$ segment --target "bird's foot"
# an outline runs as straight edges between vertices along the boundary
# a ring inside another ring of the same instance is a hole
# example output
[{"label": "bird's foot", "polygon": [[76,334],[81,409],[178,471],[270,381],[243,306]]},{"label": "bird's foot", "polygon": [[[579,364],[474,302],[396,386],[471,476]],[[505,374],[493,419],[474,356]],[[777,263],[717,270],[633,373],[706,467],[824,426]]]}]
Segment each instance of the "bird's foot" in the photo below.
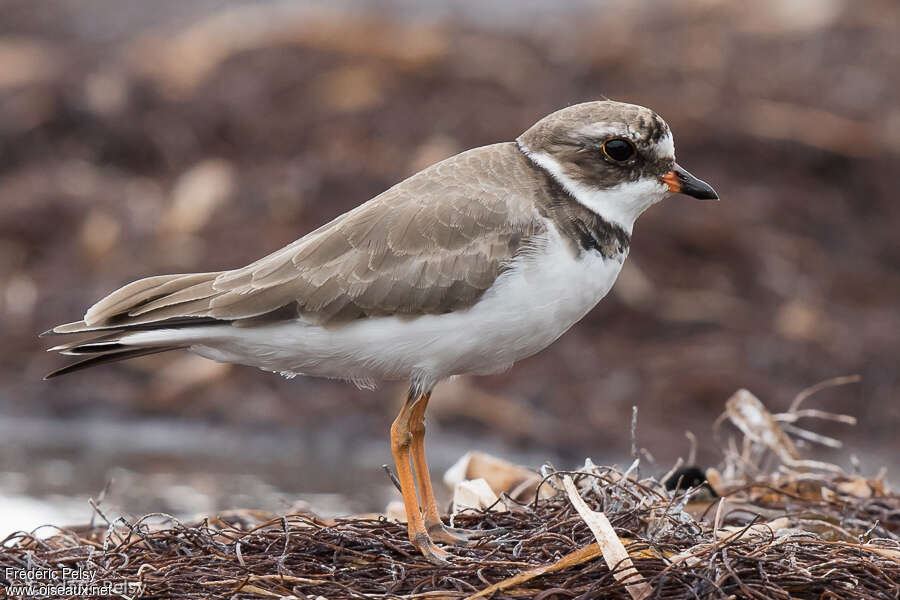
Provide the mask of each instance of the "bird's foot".
[{"label": "bird's foot", "polygon": [[431,537],[428,533],[423,532],[417,535],[411,540],[413,544],[427,560],[433,564],[440,566],[445,566],[451,563],[447,560],[451,555],[447,552],[437,547]]},{"label": "bird's foot", "polygon": [[473,544],[484,538],[498,536],[507,532],[508,528],[498,528],[486,530],[469,530],[450,527],[441,522],[428,524],[427,530],[431,538],[436,541],[451,544]]}]

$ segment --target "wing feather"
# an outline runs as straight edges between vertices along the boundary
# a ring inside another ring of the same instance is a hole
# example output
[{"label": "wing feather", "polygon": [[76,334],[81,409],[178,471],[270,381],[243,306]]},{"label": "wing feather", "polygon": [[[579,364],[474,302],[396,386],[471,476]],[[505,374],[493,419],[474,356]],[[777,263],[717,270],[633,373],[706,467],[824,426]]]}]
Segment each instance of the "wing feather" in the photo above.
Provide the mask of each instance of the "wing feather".
[{"label": "wing feather", "polygon": [[176,291],[199,282],[208,281],[216,277],[220,273],[196,273],[192,274],[163,275],[144,278],[131,283],[110,294],[89,308],[85,315],[84,320],[87,324],[99,323],[113,316],[127,311],[142,304],[146,301],[165,296]]},{"label": "wing feather", "polygon": [[291,244],[243,268],[225,272],[151,277],[125,286],[92,306],[80,327],[121,327],[180,317],[237,321],[254,319],[269,314],[293,314],[324,323],[369,316],[438,314],[472,306],[509,265],[527,239],[545,230],[534,197],[541,192],[524,157],[512,142],[470,150],[430,167]]}]

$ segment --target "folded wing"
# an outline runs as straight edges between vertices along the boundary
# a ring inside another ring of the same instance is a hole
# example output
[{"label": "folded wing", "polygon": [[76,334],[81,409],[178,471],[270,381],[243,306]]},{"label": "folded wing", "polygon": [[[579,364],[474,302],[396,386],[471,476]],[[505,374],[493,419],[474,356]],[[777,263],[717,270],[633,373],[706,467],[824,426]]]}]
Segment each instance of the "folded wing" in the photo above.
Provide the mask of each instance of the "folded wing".
[{"label": "folded wing", "polygon": [[432,166],[284,248],[245,267],[231,271],[151,277],[130,284],[104,298],[88,310],[83,321],[53,328],[55,333],[138,328],[227,320],[238,325],[273,318],[303,317],[319,323],[331,323],[372,316],[438,314],[463,309],[474,304],[508,266],[510,261],[543,227],[527,187],[528,168],[514,144],[499,144],[469,151]]}]

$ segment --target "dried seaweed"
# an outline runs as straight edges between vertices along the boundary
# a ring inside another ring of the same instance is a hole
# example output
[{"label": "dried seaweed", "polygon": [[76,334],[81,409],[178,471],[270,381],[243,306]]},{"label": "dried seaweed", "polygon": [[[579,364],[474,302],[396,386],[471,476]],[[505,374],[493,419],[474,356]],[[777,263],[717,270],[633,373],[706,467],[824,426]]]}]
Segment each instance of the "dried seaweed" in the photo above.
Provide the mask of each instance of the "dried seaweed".
[{"label": "dried seaweed", "polygon": [[[383,517],[324,520],[312,514],[271,515],[257,511],[235,511],[188,525],[167,515],[151,514],[137,521],[110,521],[96,502],[93,509],[106,526],[64,531],[46,539],[24,532],[4,540],[0,567],[53,571],[68,567],[93,573],[94,585],[119,584],[128,597],[177,598],[570,598],[685,599],[718,598],[800,599],[804,598],[893,599],[900,597],[900,495],[890,492],[882,476],[872,479],[846,475],[835,465],[802,459],[783,428],[801,416],[822,416],[820,411],[797,411],[805,391],[786,414],[774,415],[753,395],[742,389],[728,401],[726,415],[744,435],[742,454],[733,439],[724,453],[723,470],[707,469],[708,481],[690,489],[666,489],[672,470],[660,479],[639,477],[639,458],[624,472],[587,461],[578,471],[558,471],[548,464],[522,488],[523,468],[479,455],[467,455],[458,473],[487,475],[496,489],[528,489],[532,499],[501,493],[502,513],[493,506],[454,513],[454,525],[493,532],[471,546],[455,548],[452,563],[438,567],[426,561],[408,541],[404,525]],[[767,453],[783,459],[780,467],[764,471]],[[84,590],[52,597],[90,597]]]},{"label": "dried seaweed", "polygon": [[[60,569],[64,566],[94,571],[97,582],[139,582],[140,597],[165,598],[374,598],[471,598],[486,590],[495,598],[630,598],[627,588],[608,568],[586,523],[580,518],[564,491],[523,504],[504,498],[512,510],[456,515],[456,524],[476,529],[504,528],[504,534],[483,539],[475,546],[454,548],[453,564],[436,567],[422,558],[407,540],[405,526],[382,518],[325,521],[305,513],[261,520],[260,513],[238,511],[187,525],[162,514],[80,531],[62,531],[46,540],[24,532],[5,539],[0,567]],[[573,473],[545,469],[544,486],[561,489],[561,476],[571,475],[590,509],[604,512],[628,551],[640,580],[653,590],[650,598],[897,598],[900,593],[900,496],[884,492],[863,499],[845,492],[847,478],[831,474],[768,481],[729,492],[727,502],[690,500],[697,490],[670,492],[653,479],[636,480],[613,468],[589,466]],[[703,517],[717,504],[720,514],[713,523]]]}]

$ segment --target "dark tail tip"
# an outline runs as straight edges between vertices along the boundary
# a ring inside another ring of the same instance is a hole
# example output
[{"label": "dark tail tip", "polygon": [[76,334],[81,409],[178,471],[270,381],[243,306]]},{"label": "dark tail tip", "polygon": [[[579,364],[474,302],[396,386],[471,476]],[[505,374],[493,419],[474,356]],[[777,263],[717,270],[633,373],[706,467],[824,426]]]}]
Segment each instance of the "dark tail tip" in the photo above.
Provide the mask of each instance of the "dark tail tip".
[{"label": "dark tail tip", "polygon": [[168,347],[137,348],[125,350],[103,353],[70,364],[55,370],[44,376],[42,380],[48,380],[56,377],[102,364],[121,361],[133,358],[165,352],[182,348],[178,346],[172,346]]}]

